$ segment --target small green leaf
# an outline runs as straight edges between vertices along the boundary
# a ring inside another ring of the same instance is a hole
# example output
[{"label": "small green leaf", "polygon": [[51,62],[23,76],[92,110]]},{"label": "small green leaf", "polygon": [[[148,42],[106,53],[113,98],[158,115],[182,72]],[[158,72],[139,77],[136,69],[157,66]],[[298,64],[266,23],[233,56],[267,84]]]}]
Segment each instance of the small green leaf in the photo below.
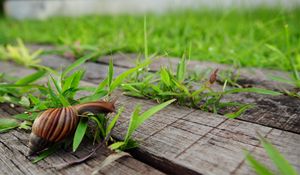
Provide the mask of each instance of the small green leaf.
[{"label": "small green leaf", "polygon": [[280,174],[285,175],[296,175],[298,174],[294,168],[283,156],[273,145],[264,138],[261,135],[260,137],[261,141],[264,148],[270,158],[276,166],[280,173]]},{"label": "small green leaf", "polygon": [[264,165],[258,161],[251,155],[249,154],[251,153],[246,152],[246,156],[247,154],[246,159],[247,161],[250,165],[255,171],[258,175],[273,175],[272,171],[269,169]]},{"label": "small green leaf", "polygon": [[241,107],[238,111],[231,113],[225,114],[225,116],[231,119],[237,118],[238,117],[242,114],[247,110],[252,107],[254,106],[251,105],[245,105]]},{"label": "small green leaf", "polygon": [[87,61],[88,60],[96,56],[98,54],[96,53],[92,53],[90,54],[89,54],[77,60],[66,68],[62,73],[62,78],[63,78],[71,71]]},{"label": "small green leaf", "polygon": [[79,99],[80,103],[95,101],[96,101],[107,95],[107,91],[105,90],[101,91],[99,91],[99,92],[92,95],[83,97]]},{"label": "small green leaf", "polygon": [[139,70],[139,69],[143,68],[151,63],[151,61],[148,61],[134,68],[132,68],[122,73],[115,78],[110,87],[110,92],[111,92],[117,88],[124,80],[127,77],[131,74]]},{"label": "small green leaf", "polygon": [[29,84],[36,81],[45,75],[46,71],[45,70],[41,70],[39,71],[34,73],[18,80],[19,81],[15,82],[15,84],[20,85],[24,85]]},{"label": "small green leaf", "polygon": [[99,92],[104,90],[105,86],[107,85],[108,79],[107,77],[106,79],[105,79],[100,83],[99,84],[95,91],[94,92],[95,94]]},{"label": "small green leaf", "polygon": [[275,96],[282,95],[282,93],[275,91],[259,88],[236,88],[234,89],[227,90],[223,93],[228,94],[232,93],[247,92],[251,92],[261,94],[267,95],[271,95]]},{"label": "small green leaf", "polygon": [[109,63],[108,78],[108,85],[110,88],[112,81],[114,73],[113,62],[113,61],[111,58]]},{"label": "small green leaf", "polygon": [[106,129],[106,135],[111,132],[111,131],[115,125],[118,120],[119,116],[120,116],[124,109],[124,107],[121,107],[118,111],[118,112],[114,117],[109,124]]},{"label": "small green leaf", "polygon": [[24,121],[19,125],[19,129],[30,130],[31,128],[32,122],[28,121]]},{"label": "small green leaf", "polygon": [[165,69],[167,68],[162,68],[160,72],[161,79],[164,84],[168,87],[172,86],[171,85],[170,75],[169,74],[167,70]]},{"label": "small green leaf", "polygon": [[17,120],[9,118],[0,118],[0,133],[6,132],[19,126],[19,122],[18,124]]},{"label": "small green leaf", "polygon": [[50,75],[51,78],[53,83],[54,83],[55,86],[58,93],[61,94],[62,93],[62,89],[59,82],[53,78],[54,77]]},{"label": "small green leaf", "polygon": [[36,163],[44,159],[52,154],[57,150],[58,146],[56,145],[53,146],[44,151],[35,158],[35,159],[31,162],[35,164]]},{"label": "small green leaf", "polygon": [[11,117],[21,120],[30,120],[30,115],[25,113],[21,113],[23,114],[18,114]]},{"label": "small green leaf", "polygon": [[88,124],[88,120],[84,118],[81,118],[81,119],[78,125],[74,136],[73,143],[73,152],[75,152],[83,139],[84,135],[85,135]]},{"label": "small green leaf", "polygon": [[129,141],[130,138],[132,134],[139,126],[153,115],[161,110],[167,106],[175,101],[175,99],[171,99],[173,100],[170,100],[155,106],[149,109],[143,113],[141,114],[139,114],[140,108],[140,106],[137,106],[134,111],[130,120],[129,127],[128,125],[128,130],[125,137],[125,142]]},{"label": "small green leaf", "polygon": [[186,72],[186,59],[185,55],[183,55],[181,60],[180,61],[177,66],[177,72],[176,76],[178,81],[180,82],[184,81],[185,76]]},{"label": "small green leaf", "polygon": [[28,98],[24,96],[22,96],[20,101],[19,102],[20,105],[25,107],[29,107],[30,106],[30,102]]},{"label": "small green leaf", "polygon": [[109,148],[112,150],[116,150],[125,145],[126,143],[122,141],[118,141],[120,142],[116,142],[110,145]]}]

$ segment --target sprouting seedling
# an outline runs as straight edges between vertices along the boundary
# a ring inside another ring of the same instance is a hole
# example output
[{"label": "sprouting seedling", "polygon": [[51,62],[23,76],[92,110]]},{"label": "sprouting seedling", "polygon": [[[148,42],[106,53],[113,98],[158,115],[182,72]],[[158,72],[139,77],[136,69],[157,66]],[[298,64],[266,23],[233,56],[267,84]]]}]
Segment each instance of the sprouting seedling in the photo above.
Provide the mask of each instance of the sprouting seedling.
[{"label": "sprouting seedling", "polygon": [[156,113],[163,109],[175,101],[175,99],[173,99],[157,105],[153,107],[142,113],[140,113],[141,107],[140,105],[136,106],[130,118],[130,120],[126,135],[125,136],[123,141],[120,141],[112,144],[110,147],[113,150],[124,150],[131,149],[137,146],[137,144],[136,142],[132,140],[132,134],[148,119]]},{"label": "sprouting seedling", "polygon": [[[39,70],[39,71],[19,79],[13,82],[8,83],[4,82],[0,83],[0,102],[5,102],[17,105],[19,105],[23,106],[28,99],[25,94],[31,93],[35,89],[39,89],[39,88],[43,89],[43,87],[34,83],[46,75],[46,71],[42,70]],[[24,105],[27,106],[29,105]]]},{"label": "sprouting seedling", "polygon": [[[259,134],[260,140],[267,154],[276,167],[278,171],[279,174],[286,175],[296,175],[298,174],[296,170],[294,168],[284,157],[272,144],[260,135]],[[277,172],[275,173],[266,166],[257,160],[248,152],[246,152],[246,159],[248,163],[252,168],[258,175],[273,175],[277,174]]]},{"label": "sprouting seedling", "polygon": [[42,50],[38,50],[32,53],[28,50],[21,39],[17,39],[17,46],[8,45],[5,47],[0,49],[0,60],[11,60],[19,64],[26,66],[32,66],[37,65],[40,61],[40,59],[38,59],[39,55],[43,52]]},{"label": "sprouting seedling", "polygon": [[[258,88],[235,88],[224,86],[222,91],[214,89],[214,84],[216,83],[218,74],[218,69],[214,70],[208,77],[205,77],[200,80],[194,81],[187,79],[190,76],[186,76],[186,61],[184,56],[181,60],[178,64],[176,74],[169,68],[165,67],[161,67],[161,69],[155,73],[151,72],[144,71],[140,79],[131,79],[127,81],[129,83],[124,83],[122,87],[126,94],[132,96],[138,97],[149,98],[159,102],[163,102],[175,98],[179,104],[189,106],[211,112],[218,113],[219,110],[223,108],[230,107],[234,104],[240,109],[227,115],[231,117],[229,118],[234,118],[239,116],[245,111],[251,107],[251,105],[245,104],[223,102],[221,101],[224,96],[229,94],[245,92],[249,92],[262,94],[269,95],[281,95],[282,93],[270,90]],[[227,84],[228,81],[224,81],[224,85]]]},{"label": "sprouting seedling", "polygon": [[[35,143],[38,143],[39,137],[47,137],[43,140],[49,140],[49,143],[57,143],[61,141],[60,135],[53,136],[48,138],[48,135],[40,135],[42,129],[39,126],[39,120],[43,117],[48,117],[48,111],[54,110],[50,115],[57,115],[57,119],[65,116],[62,111],[70,117],[72,116],[76,117],[66,121],[74,121],[73,129],[69,129],[68,131],[72,131],[76,130],[73,140],[73,151],[76,151],[83,139],[87,130],[87,121],[91,120],[97,123],[97,131],[94,135],[94,138],[98,141],[105,138],[110,134],[122,111],[122,110],[114,117],[109,124],[108,119],[105,114],[116,110],[114,106],[115,100],[109,102],[99,101],[91,103],[84,103],[96,100],[98,100],[103,97],[111,98],[111,93],[122,84],[126,77],[140,69],[148,65],[152,61],[148,60],[136,67],[128,70],[119,75],[114,78],[113,64],[111,60],[109,67],[107,79],[99,83],[98,87],[80,87],[80,82],[84,75],[84,70],[74,70],[82,64],[93,57],[97,53],[91,53],[79,59],[67,67],[60,73],[54,72],[54,74],[50,75],[47,85],[39,87],[40,94],[36,95],[30,94],[26,98],[28,103],[27,107],[29,108],[28,112],[14,116],[18,119],[28,121],[20,123],[21,128],[29,128],[33,121],[34,134],[31,140],[31,145],[32,153],[39,152],[50,146],[48,145],[42,145],[46,147],[37,147]],[[50,147],[37,156],[34,162],[40,160],[53,153],[52,147]],[[39,75],[33,75],[28,78],[20,80],[15,84],[11,84],[10,86],[24,86],[25,83],[31,82],[30,77],[35,77]],[[89,95],[76,99],[76,94],[81,91],[93,92]],[[93,106],[97,106],[97,109],[103,109],[104,111],[100,114],[94,113]],[[82,109],[92,110],[88,114],[82,113]],[[9,129],[16,128],[11,125],[6,124],[6,128]],[[71,134],[66,132],[64,136]],[[79,113],[79,117],[75,114]],[[37,120],[34,119],[39,116]]]}]

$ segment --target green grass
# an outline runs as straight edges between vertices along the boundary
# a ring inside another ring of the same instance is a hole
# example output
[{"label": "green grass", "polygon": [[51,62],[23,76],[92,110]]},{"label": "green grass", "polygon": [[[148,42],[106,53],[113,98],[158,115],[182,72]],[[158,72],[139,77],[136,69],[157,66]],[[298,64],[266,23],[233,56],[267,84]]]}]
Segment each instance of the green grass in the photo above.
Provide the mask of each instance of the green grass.
[{"label": "green grass", "polygon": [[[259,9],[245,10],[237,10],[233,9],[220,11],[214,10],[191,11],[171,12],[167,14],[156,15],[150,14],[147,17],[147,25],[148,49],[149,55],[153,53],[163,54],[168,53],[169,56],[181,57],[184,52],[191,46],[191,59],[206,60],[230,64],[238,62],[243,66],[250,66],[289,70],[290,69],[289,62],[286,58],[268,47],[270,45],[278,49],[286,56],[291,56],[298,59],[298,63],[294,64],[300,69],[300,21],[300,8],[296,8],[292,10],[288,11],[277,8],[272,9],[264,8]],[[74,18],[60,17],[52,18],[45,21],[28,20],[22,21],[0,18],[0,44],[13,43],[18,36],[28,43],[42,43],[62,45],[63,44],[70,45],[77,41],[81,43],[96,46],[100,49],[102,54],[106,54],[119,51],[140,53],[144,52],[143,16],[132,16],[120,15],[116,16],[94,16]],[[287,39],[290,44],[286,45],[285,25],[288,24],[289,35]]]}]

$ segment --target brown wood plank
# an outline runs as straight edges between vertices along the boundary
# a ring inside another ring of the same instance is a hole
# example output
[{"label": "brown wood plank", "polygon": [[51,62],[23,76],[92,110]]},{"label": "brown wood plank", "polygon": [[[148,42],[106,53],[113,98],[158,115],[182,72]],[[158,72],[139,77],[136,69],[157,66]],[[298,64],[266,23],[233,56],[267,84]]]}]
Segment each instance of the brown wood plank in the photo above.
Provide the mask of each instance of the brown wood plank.
[{"label": "brown wood plank", "polygon": [[[0,164],[2,165],[0,168],[4,174],[73,174],[91,174],[111,152],[107,149],[102,149],[98,151],[96,156],[92,159],[86,162],[79,165],[64,169],[58,170],[51,168],[52,166],[68,162],[84,156],[90,152],[94,146],[89,142],[85,141],[79,148],[79,149],[75,154],[70,151],[60,150],[58,152],[35,165],[31,163],[31,158],[27,157],[28,146],[27,146],[29,135],[30,133],[18,130],[18,131],[15,130],[10,132],[0,134],[0,155]],[[123,157],[100,171],[99,174],[123,174],[127,175],[136,174],[158,175],[163,173],[131,157]],[[0,109],[0,113],[1,117],[8,117],[13,114],[7,113],[7,110]],[[11,108],[6,106],[5,109]],[[6,105],[1,105],[1,109],[2,107]],[[11,111],[15,109],[11,109]]]},{"label": "brown wood plank", "polygon": [[[276,70],[266,69],[262,69],[249,67],[245,67],[239,69],[241,76],[239,81],[241,84],[252,85],[256,87],[262,87],[270,89],[277,89],[284,88],[289,89],[293,88],[289,85],[277,82],[271,81],[270,78],[272,76],[278,76],[290,79],[289,73],[285,72]],[[117,53],[115,54],[101,57],[96,61],[100,63],[108,64],[110,59],[113,58],[114,62],[114,65],[125,68],[129,68],[134,67],[136,62],[136,58],[144,58],[142,54],[133,54]],[[208,68],[214,69],[218,68],[224,70],[232,69],[231,65],[222,64],[211,62],[206,61],[202,61],[190,60],[188,63],[188,68],[191,70],[204,70]],[[178,58],[170,58],[159,56],[158,55],[159,59],[154,60],[153,64],[149,67],[154,71],[158,70],[162,66],[168,66],[173,65],[172,68],[175,69],[177,64],[179,60]],[[66,49],[63,47],[57,47],[49,45],[36,45],[32,44],[27,46],[33,51],[39,49],[43,49],[44,51],[61,50]]]},{"label": "brown wood plank", "polygon": [[[171,106],[164,110],[168,112],[162,112],[156,115],[150,120],[149,129],[145,123],[145,129],[141,129],[135,133],[135,137],[139,139],[141,144],[140,148],[136,150],[133,154],[140,159],[168,172],[179,170],[178,174],[184,171],[190,174],[200,173],[209,174],[209,172],[221,172],[221,174],[231,174],[237,172],[244,162],[242,149],[247,148],[252,151],[258,146],[258,140],[255,133],[258,129],[263,136],[268,136],[269,132],[273,132],[271,128],[236,120],[229,120],[224,117],[182,107]],[[145,100],[138,100],[128,97],[122,97],[122,100],[118,102],[118,105],[125,105],[127,113],[129,113],[136,104],[141,102],[145,109],[155,104],[153,102]],[[126,123],[129,119],[129,115],[123,115],[118,124],[114,135],[117,137],[124,135]],[[283,132],[288,140],[292,139],[299,142],[299,135],[288,132]],[[285,144],[286,142],[281,142],[279,137],[278,147],[288,147],[288,150],[298,150],[292,145]],[[288,160],[294,160],[290,158],[295,154],[288,153],[284,153]],[[299,171],[299,162],[293,162]],[[223,164],[234,166],[232,167],[224,167]],[[231,155],[235,158],[227,160]],[[166,121],[164,121],[165,116],[168,116]],[[214,161],[218,161],[217,166]],[[160,119],[162,121],[155,122]],[[295,137],[290,137],[291,134]]]},{"label": "brown wood plank", "polygon": [[[153,163],[157,167],[171,172],[172,170],[168,169],[169,164],[176,164],[186,168],[192,170],[189,174],[196,172],[203,174],[234,174],[244,161],[244,157],[243,148],[252,151],[257,147],[261,148],[256,132],[258,132],[272,141],[276,138],[275,146],[285,148],[285,150],[298,150],[300,135],[284,131],[280,131],[285,138],[272,136],[271,138],[270,134],[278,130],[263,126],[242,121],[228,119],[222,116],[199,111],[191,111],[181,108],[176,110],[176,106],[170,106],[161,112],[153,116],[152,120],[162,119],[172,111],[181,117],[161,128],[158,121],[156,127],[150,126],[151,132],[146,129],[139,129],[134,136],[140,140],[140,147],[133,153],[136,157],[140,157],[144,162]],[[129,119],[128,115],[123,115],[116,128],[114,135],[122,137],[126,131],[127,122]],[[125,106],[126,113],[133,109],[134,103],[139,103],[148,108],[155,105],[144,102],[131,99],[120,104]],[[300,170],[300,162],[294,157],[299,156],[291,151],[282,151],[288,160],[290,160],[297,170]],[[251,170],[247,170],[246,174],[251,174]],[[264,157],[263,161],[267,161],[267,157]],[[149,126],[145,122],[145,127]],[[163,166],[166,162],[168,166]],[[289,141],[293,144],[288,144]],[[258,153],[254,152],[255,156]]]},{"label": "brown wood plank", "polygon": [[[224,96],[224,101],[232,101],[236,102],[253,104],[256,106],[249,110],[237,119],[267,126],[297,133],[300,133],[300,100],[295,98],[291,98],[286,96],[281,96],[275,97],[267,95],[261,95],[253,93],[238,93]],[[98,83],[107,76],[107,65],[100,64],[94,63],[85,63],[82,67],[87,69],[87,74],[84,80],[91,82]],[[54,63],[60,63],[64,66],[70,64],[70,61],[58,56],[52,56],[50,58],[46,57],[42,57],[42,64],[49,66],[56,69],[62,66]],[[126,67],[134,66],[132,64],[133,55],[130,55],[127,57],[123,55],[117,55],[114,57],[104,57],[103,62],[109,61],[109,59],[114,58],[114,64],[119,65],[123,64],[125,68]],[[161,65],[176,65],[179,59],[162,59]],[[117,75],[125,71],[127,69],[119,67],[115,67],[115,74]],[[155,62],[151,65],[153,70],[158,70],[160,62]],[[190,65],[195,68],[197,65],[202,66],[201,69],[204,69],[203,65],[202,65],[197,62],[193,61]],[[216,67],[215,63],[209,63],[205,66],[209,66]],[[224,111],[220,111],[220,114],[225,114],[231,111],[226,111],[226,110]],[[258,74],[262,74],[264,72],[258,69],[254,69],[258,71]],[[224,65],[219,65],[224,67]]]},{"label": "brown wood plank", "polygon": [[[91,62],[87,62],[79,67],[78,69],[82,69],[86,71],[84,79],[87,81],[97,83],[99,83],[99,80],[102,80],[107,77],[105,76],[107,75],[108,67],[107,65],[99,64]],[[71,64],[71,61],[64,58],[60,56],[54,55],[45,55],[41,57],[42,61],[41,64],[52,68],[55,69],[59,70]],[[114,76],[116,76],[123,72],[127,70],[128,69],[118,67],[114,67]]]},{"label": "brown wood plank", "polygon": [[[238,119],[267,126],[296,133],[300,134],[300,101],[299,99],[281,95],[282,96],[275,96],[263,95],[251,93],[240,93],[238,94],[231,94],[223,97],[223,101],[232,101],[247,104],[254,104],[253,108],[249,109],[238,118]],[[220,112],[221,114],[225,114],[229,111],[225,110]]]},{"label": "brown wood plank", "polygon": [[[289,85],[269,80],[271,76],[278,76],[290,79],[288,73],[281,71],[267,69],[249,68],[239,68],[240,78],[239,83],[247,85],[251,85],[255,87],[262,87],[270,89],[278,89],[283,88],[290,89],[293,88]],[[113,58],[114,61],[114,65],[127,68],[135,67],[137,57],[143,59],[143,56],[135,54],[125,54],[119,53],[111,56],[107,56],[101,57],[96,61],[100,63],[108,64],[110,59]],[[192,70],[199,71],[209,69],[232,70],[234,68],[230,65],[220,64],[211,62],[190,60],[187,64],[188,70]],[[175,70],[178,62],[181,59],[175,58],[158,57],[160,58],[154,60],[153,63],[149,66],[151,70],[155,71],[159,70],[161,66],[165,66],[170,67]]]}]

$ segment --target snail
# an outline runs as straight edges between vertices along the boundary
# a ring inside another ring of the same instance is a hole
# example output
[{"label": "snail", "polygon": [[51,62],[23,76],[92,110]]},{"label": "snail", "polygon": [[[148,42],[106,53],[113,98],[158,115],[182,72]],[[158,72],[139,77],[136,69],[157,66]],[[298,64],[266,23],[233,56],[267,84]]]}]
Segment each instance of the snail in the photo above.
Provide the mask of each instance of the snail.
[{"label": "snail", "polygon": [[111,102],[101,101],[94,102],[90,102],[61,108],[52,108],[48,109],[40,114],[33,123],[32,127],[32,131],[30,135],[29,142],[29,150],[28,154],[32,155],[45,149],[52,144],[59,142],[63,140],[69,136],[74,133],[80,118],[79,114],[80,115],[86,112],[90,112],[95,114],[102,113],[109,113],[115,111],[115,101]]}]

